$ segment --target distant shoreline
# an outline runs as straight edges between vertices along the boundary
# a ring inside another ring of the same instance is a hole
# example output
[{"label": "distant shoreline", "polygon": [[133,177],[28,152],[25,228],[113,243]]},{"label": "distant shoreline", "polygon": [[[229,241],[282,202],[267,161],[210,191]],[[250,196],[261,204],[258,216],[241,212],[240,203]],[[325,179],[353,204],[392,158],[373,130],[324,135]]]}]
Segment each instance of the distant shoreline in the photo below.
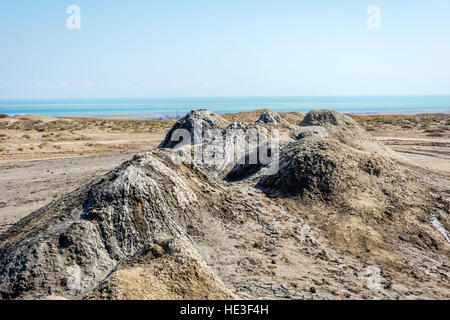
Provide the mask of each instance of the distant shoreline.
[{"label": "distant shoreline", "polygon": [[[175,114],[171,113],[163,114],[147,114],[104,114],[86,115],[82,116],[78,115],[69,117],[81,117],[101,119],[133,120],[177,120],[181,118],[187,114],[185,113]],[[441,114],[450,114],[450,108],[445,110],[431,110],[415,111],[411,111],[371,112],[343,112],[347,114],[358,115],[418,115]],[[261,110],[243,110],[236,112],[217,112],[217,114],[235,114],[245,112],[256,112]],[[294,111],[288,111],[291,112],[297,112],[304,113],[306,112]],[[280,113],[288,113],[284,111],[280,111]]]},{"label": "distant shoreline", "polygon": [[[120,120],[158,120],[162,121],[177,120],[185,116],[187,113],[130,113],[126,114],[126,113],[111,114],[105,113],[107,114],[66,115],[50,116],[48,117],[63,118],[90,118],[97,119]],[[443,114],[450,114],[450,107],[449,109],[439,110],[414,110],[394,111],[362,112],[343,112],[346,114],[367,116],[374,115],[420,115]],[[217,112],[217,114],[235,114],[251,112],[258,112],[266,109],[249,110],[245,110],[233,112]],[[31,113],[27,113],[25,114],[6,114],[11,117],[22,116],[34,116],[37,114]],[[298,111],[276,111],[282,113],[294,112],[305,113]]]},{"label": "distant shoreline", "polygon": [[103,99],[76,99],[54,100],[0,100],[0,114],[29,115],[36,115],[58,117],[84,117],[118,119],[160,120],[172,120],[181,117],[193,109],[208,109],[218,114],[222,114],[246,112],[252,112],[263,109],[268,109],[280,112],[298,112],[305,113],[311,110],[324,109],[332,109],[343,113],[361,115],[402,115],[409,114],[450,113],[450,95],[406,96],[319,96],[287,97],[219,97],[179,98]]}]

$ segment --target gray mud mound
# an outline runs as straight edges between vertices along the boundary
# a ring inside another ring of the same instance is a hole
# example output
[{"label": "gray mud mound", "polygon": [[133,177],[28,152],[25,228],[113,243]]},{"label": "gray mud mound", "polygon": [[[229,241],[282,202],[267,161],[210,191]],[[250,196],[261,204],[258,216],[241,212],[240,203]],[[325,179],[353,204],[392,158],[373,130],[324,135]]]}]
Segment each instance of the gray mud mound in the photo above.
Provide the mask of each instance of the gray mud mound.
[{"label": "gray mud mound", "polygon": [[321,138],[328,136],[347,146],[352,147],[358,150],[378,153],[383,157],[387,157],[401,159],[397,154],[374,138],[369,135],[364,128],[363,128],[349,117],[333,110],[314,110],[307,113],[304,118],[300,123],[299,133],[296,139],[300,139],[304,136],[309,136],[313,133],[316,137]]},{"label": "gray mud mound", "polygon": [[237,298],[208,267],[202,258],[186,238],[180,237],[155,242],[147,245],[141,253],[121,262],[108,277],[99,284],[86,299],[124,300],[168,300],[193,299],[197,300],[204,299],[230,299]]},{"label": "gray mud mound", "polygon": [[280,169],[276,174],[263,177],[258,185],[265,190],[272,196],[300,196],[306,199],[332,200],[343,196],[352,188],[370,188],[376,184],[375,180],[381,176],[391,177],[391,173],[397,175],[395,163],[391,160],[382,158],[376,155],[364,153],[342,145],[333,139],[325,139],[319,140],[311,139],[311,141],[303,140],[291,143],[282,150],[280,157]]},{"label": "gray mud mound", "polygon": [[273,124],[285,122],[285,121],[278,113],[270,111],[264,111],[256,122],[256,123]]},{"label": "gray mud mound", "polygon": [[[191,219],[188,214],[199,205],[195,194],[184,179],[176,172],[177,166],[170,167],[170,158],[162,151],[151,153],[141,154],[102,178],[44,207],[18,223],[0,238],[0,292],[3,298],[35,298],[50,295],[59,295],[67,297],[83,295],[102,279],[122,260],[141,251],[145,244],[156,237],[181,235],[182,230],[181,226]],[[67,283],[74,275],[80,279],[72,280],[80,282],[72,285]]]},{"label": "gray mud mound", "polygon": [[301,121],[300,126],[335,126],[355,128],[359,126],[354,121],[346,116],[340,113],[333,110],[312,110],[306,114],[303,120]]},{"label": "gray mud mound", "polygon": [[201,137],[195,137],[194,131],[194,124],[197,124],[199,128],[203,131],[212,130],[221,130],[225,128],[229,123],[229,122],[218,115],[209,110],[203,109],[199,109],[197,110],[193,110],[184,117],[179,120],[167,133],[165,139],[160,143],[159,148],[173,148],[181,142],[173,136],[174,131],[181,129],[187,130],[191,135],[191,141],[184,142],[182,143],[193,144],[195,139],[203,140],[203,136]]},{"label": "gray mud mound", "polygon": [[353,193],[372,191],[377,197],[381,197],[386,183],[393,183],[392,180],[404,181],[405,177],[386,147],[363,131],[358,124],[348,117],[331,110],[310,111],[300,124],[301,129],[297,136],[297,141],[290,143],[281,150],[279,170],[276,174],[262,177],[258,184],[270,197],[281,197],[298,196],[305,200],[316,200],[329,201],[349,197]]},{"label": "gray mud mound", "polygon": [[[298,126],[280,122],[276,114],[266,113],[255,123],[236,122],[231,124],[208,110],[195,110],[176,123],[158,149],[137,155],[106,175],[51,203],[18,222],[0,237],[0,299],[226,299],[241,298],[264,299],[379,299],[450,298],[450,214],[450,176],[413,165],[373,138],[348,117],[331,110],[311,111]],[[256,150],[245,146],[246,132],[259,128],[268,133],[259,144],[277,141],[269,162],[239,163],[239,159],[250,159]],[[226,157],[214,165],[185,161],[180,156],[199,147],[211,147],[215,139],[226,142],[221,145]],[[181,148],[176,148],[171,135],[178,128],[190,133],[196,125],[214,131],[218,136],[201,137],[196,146],[193,139]],[[278,164],[276,172],[269,173],[274,164]],[[230,141],[227,131],[236,132]],[[230,154],[237,145],[239,152]],[[280,130],[276,137],[272,129]]]},{"label": "gray mud mound", "polygon": [[[269,149],[275,149],[271,145],[271,141],[279,142],[278,134],[281,132],[283,139],[293,140],[296,129],[280,117],[276,112],[264,112],[256,123],[246,122],[234,122],[230,123],[208,110],[193,110],[185,117],[179,120],[167,134],[164,140],[157,148],[174,149],[181,156],[189,155],[196,167],[209,178],[213,179],[229,177],[229,172],[235,169],[236,164],[251,164],[254,174],[262,165],[256,161],[254,164],[250,159],[254,154],[258,160],[261,153]],[[187,137],[180,138],[183,132]],[[270,130],[276,128],[276,133]]]}]

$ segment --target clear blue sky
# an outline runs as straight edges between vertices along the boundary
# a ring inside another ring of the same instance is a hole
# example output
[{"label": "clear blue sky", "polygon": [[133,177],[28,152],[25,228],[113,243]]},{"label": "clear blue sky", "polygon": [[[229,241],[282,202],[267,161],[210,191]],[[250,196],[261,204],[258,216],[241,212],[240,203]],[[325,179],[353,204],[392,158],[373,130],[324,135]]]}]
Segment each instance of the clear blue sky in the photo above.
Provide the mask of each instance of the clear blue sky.
[{"label": "clear blue sky", "polygon": [[[450,1],[446,0],[321,0],[311,1],[257,0],[131,0],[127,1],[85,0],[16,0],[0,2],[0,99],[31,98],[193,97],[198,96],[283,96],[326,95],[427,94],[450,94]],[[67,8],[71,3],[81,7],[81,30],[66,29]],[[377,4],[381,10],[381,30],[369,30],[366,25],[368,5]]]}]

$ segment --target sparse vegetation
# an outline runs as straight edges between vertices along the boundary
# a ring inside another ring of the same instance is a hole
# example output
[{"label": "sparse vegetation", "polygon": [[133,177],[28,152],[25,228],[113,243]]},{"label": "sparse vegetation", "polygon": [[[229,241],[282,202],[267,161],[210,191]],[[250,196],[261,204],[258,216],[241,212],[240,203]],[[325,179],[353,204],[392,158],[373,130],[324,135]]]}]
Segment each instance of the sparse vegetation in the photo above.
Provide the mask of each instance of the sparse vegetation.
[{"label": "sparse vegetation", "polygon": [[[27,158],[35,156],[52,156],[58,154],[67,154],[82,155],[86,153],[91,154],[102,152],[115,153],[121,151],[140,151],[143,146],[148,144],[145,138],[138,136],[128,136],[127,133],[138,134],[163,134],[177,121],[145,120],[99,119],[91,118],[53,118],[34,116],[19,116],[0,119],[0,143],[8,141],[9,145],[4,146],[9,152],[2,152],[2,158],[9,156],[16,160],[19,153],[21,158]],[[33,146],[28,143],[36,138],[40,138],[42,143]],[[89,146],[77,144],[76,141],[93,141]],[[110,142],[120,140],[117,145]],[[132,140],[137,137],[137,141]],[[73,146],[70,141],[74,142]],[[54,142],[62,142],[57,144]]]},{"label": "sparse vegetation", "polygon": [[105,129],[109,129],[113,131],[124,131],[147,132],[151,129],[167,129],[171,127],[175,121],[149,120],[115,120],[93,119],[77,118],[52,120],[45,122],[41,120],[28,120],[24,117],[19,120],[9,122],[5,121],[0,122],[0,129],[28,131],[47,132],[68,131],[72,132],[81,130],[96,129],[103,131],[108,131]]},{"label": "sparse vegetation", "polygon": [[[25,152],[20,154],[27,155],[38,153],[49,153],[54,154],[57,149],[52,144],[56,142],[61,142],[61,149],[57,153],[71,154],[90,153],[102,151],[109,152],[118,152],[118,150],[140,150],[138,146],[145,144],[141,137],[137,143],[129,143],[134,138],[128,135],[163,134],[177,121],[147,120],[97,119],[93,118],[41,118],[35,116],[9,117],[0,120],[0,141],[8,151],[1,154],[4,159],[7,154],[13,157],[18,154],[17,148],[21,147]],[[386,129],[392,133],[399,131],[408,132],[428,137],[450,138],[450,114],[422,114],[420,115],[349,115],[367,131],[374,135],[386,134]],[[256,121],[264,110],[220,115],[230,122],[237,121],[252,122]],[[298,125],[305,115],[299,112],[286,112],[279,115],[292,125]],[[37,138],[41,140],[42,144],[36,144],[34,148],[30,148],[30,142]],[[111,141],[122,140],[116,147],[111,143],[98,142],[103,140]],[[77,143],[79,141],[93,142],[88,146]],[[74,146],[67,146],[72,141]]]},{"label": "sparse vegetation", "polygon": [[421,128],[424,129],[429,127],[430,123],[431,122],[426,121],[422,123]]},{"label": "sparse vegetation", "polygon": [[[242,122],[253,122],[257,120],[264,111],[272,111],[268,109],[260,109],[253,111],[249,112],[245,112],[225,114],[221,114],[222,117],[231,122],[239,121]],[[296,125],[304,118],[304,114],[300,112],[284,112],[280,114],[285,120],[294,125]]]},{"label": "sparse vegetation", "polygon": [[434,130],[439,129],[439,132],[431,132],[429,133],[443,135],[442,127],[448,126],[450,122],[450,114],[429,114],[407,115],[348,115],[368,131],[373,131],[377,129],[383,130],[383,128],[388,128],[393,126],[405,130],[421,130],[428,133],[428,130]]}]

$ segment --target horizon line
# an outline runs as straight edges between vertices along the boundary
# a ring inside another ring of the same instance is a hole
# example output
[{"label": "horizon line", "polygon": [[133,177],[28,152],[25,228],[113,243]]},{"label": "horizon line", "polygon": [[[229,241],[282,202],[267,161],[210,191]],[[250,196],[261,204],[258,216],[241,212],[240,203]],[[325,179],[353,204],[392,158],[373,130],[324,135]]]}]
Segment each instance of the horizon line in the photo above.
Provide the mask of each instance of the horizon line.
[{"label": "horizon line", "polygon": [[0,98],[0,101],[16,101],[21,100],[25,101],[40,100],[114,100],[137,99],[194,99],[217,98],[297,98],[320,97],[390,97],[413,96],[450,96],[450,93],[434,93],[432,94],[344,94],[322,95],[263,95],[259,96],[253,95],[219,96],[185,96],[169,97],[165,96],[145,97],[144,96],[138,97],[107,97],[85,98]]}]

